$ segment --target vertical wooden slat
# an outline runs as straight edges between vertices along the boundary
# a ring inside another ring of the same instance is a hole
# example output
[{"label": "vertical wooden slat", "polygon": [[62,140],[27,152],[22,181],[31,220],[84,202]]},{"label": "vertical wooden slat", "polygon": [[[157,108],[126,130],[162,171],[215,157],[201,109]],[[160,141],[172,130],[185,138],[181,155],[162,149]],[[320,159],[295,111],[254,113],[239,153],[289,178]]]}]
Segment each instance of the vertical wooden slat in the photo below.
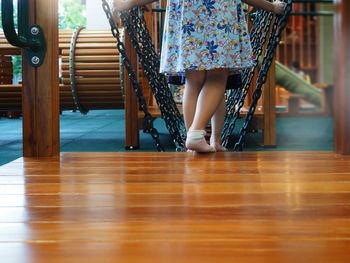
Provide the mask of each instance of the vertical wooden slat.
[{"label": "vertical wooden slat", "polygon": [[[149,84],[148,79],[145,74],[142,74],[143,78],[143,95],[144,93],[146,100],[147,98],[147,103],[150,107],[151,106],[154,104],[153,94]],[[150,29],[149,32],[151,36],[151,38],[153,38],[152,23],[152,5],[154,4],[150,4],[149,3],[148,8],[150,11],[146,12],[144,17],[145,17],[146,24],[148,29]],[[141,68],[139,69],[143,70],[141,65]]]},{"label": "vertical wooden slat", "polygon": [[29,11],[31,24],[37,24],[41,26],[44,32],[47,45],[47,50],[43,64],[38,68],[34,68],[29,65],[25,56],[23,56],[23,94],[22,98],[23,118],[23,155],[26,157],[49,157],[59,155],[60,150],[59,143],[59,100],[58,77],[58,5],[57,0],[45,1],[47,0],[34,0],[29,2]]},{"label": "vertical wooden slat", "polygon": [[283,31],[284,39],[283,54],[283,63],[286,64],[288,60],[287,47],[288,47],[287,38],[287,34],[286,30]]},{"label": "vertical wooden slat", "polygon": [[335,99],[334,103],[337,107],[334,112],[334,143],[335,153],[350,155],[350,76],[350,51],[349,53],[350,45],[350,17],[348,14],[348,10],[350,10],[350,2],[347,0],[335,0],[334,3],[335,7],[334,22],[334,39],[336,40],[334,44],[335,58],[334,62],[335,76]]},{"label": "vertical wooden slat", "polygon": [[276,107],[275,96],[276,98],[275,89],[276,85],[275,76],[275,61],[274,59],[268,74],[268,78],[263,90],[264,96],[263,100],[264,118],[264,147],[276,147]]},{"label": "vertical wooden slat", "polygon": [[[133,89],[133,87],[128,75],[126,69],[124,69],[125,74],[124,75],[124,84],[125,106],[125,147],[128,149],[132,148],[136,149],[139,148],[139,142],[138,119],[138,104],[137,97]],[[132,46],[131,40],[127,33],[125,35],[125,47],[127,55],[131,62],[132,67],[137,75],[138,67],[137,56],[136,52]]]},{"label": "vertical wooden slat", "polygon": [[[291,58],[292,56],[292,61],[295,61],[296,57],[296,41],[294,36],[292,39],[292,48],[291,52],[292,50],[291,54],[292,52]],[[296,30],[296,23],[295,19],[296,20],[295,16],[292,16],[292,32],[295,32]]]},{"label": "vertical wooden slat", "polygon": [[[312,67],[312,57],[314,52],[313,52],[311,44],[312,40],[311,24],[310,23],[311,21],[310,16],[306,16],[307,34],[307,48],[309,55],[308,57],[307,55],[308,60],[307,61],[307,66],[308,68]],[[307,3],[306,6],[307,6],[306,11],[309,12],[311,11],[310,4],[311,3]]]},{"label": "vertical wooden slat", "polygon": [[[314,76],[315,77],[314,82],[320,83],[320,43],[319,38],[320,40],[320,17],[317,17],[315,21],[315,27],[314,25],[315,35],[315,56],[314,68],[312,76]],[[315,4],[315,11],[319,11],[319,4]]]},{"label": "vertical wooden slat", "polygon": [[[305,28],[305,18],[306,17],[302,16],[297,17],[300,19],[300,27],[298,32],[299,34],[300,39],[298,47],[300,51],[299,54],[299,61],[301,69],[303,69],[305,67],[304,58],[305,56],[304,51],[305,35],[303,31],[303,28]],[[306,52],[307,54],[310,52]]]}]

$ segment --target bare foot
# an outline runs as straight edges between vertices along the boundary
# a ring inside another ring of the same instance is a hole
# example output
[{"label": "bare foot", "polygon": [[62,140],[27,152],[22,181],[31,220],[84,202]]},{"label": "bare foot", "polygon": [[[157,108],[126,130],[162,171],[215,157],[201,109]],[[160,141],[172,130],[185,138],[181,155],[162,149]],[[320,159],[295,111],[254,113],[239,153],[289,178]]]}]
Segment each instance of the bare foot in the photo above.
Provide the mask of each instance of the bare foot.
[{"label": "bare foot", "polygon": [[220,144],[221,143],[215,142],[211,142],[210,145],[211,146],[215,148],[217,152],[226,152],[229,150]]},{"label": "bare foot", "polygon": [[211,153],[216,152],[216,149],[213,147],[207,144],[206,140],[204,138],[200,141],[201,142],[196,144],[190,143],[186,143],[186,147],[191,151],[194,151],[198,153]]},{"label": "bare foot", "polygon": [[188,150],[193,151],[200,153],[207,153],[216,152],[215,148],[207,144],[207,143],[204,137],[206,133],[204,130],[189,130],[187,134],[186,146]]},{"label": "bare foot", "polygon": [[212,135],[210,139],[210,145],[215,148],[217,152],[225,152],[229,150],[223,146],[222,147],[222,143],[221,136],[217,136],[217,137],[213,135]]}]

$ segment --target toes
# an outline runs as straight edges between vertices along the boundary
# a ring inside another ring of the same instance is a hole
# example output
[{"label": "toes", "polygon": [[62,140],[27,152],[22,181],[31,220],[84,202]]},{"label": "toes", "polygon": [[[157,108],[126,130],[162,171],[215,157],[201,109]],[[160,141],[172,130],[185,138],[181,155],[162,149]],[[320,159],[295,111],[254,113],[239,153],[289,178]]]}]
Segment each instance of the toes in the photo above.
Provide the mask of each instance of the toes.
[{"label": "toes", "polygon": [[187,147],[190,151],[194,151],[198,153],[209,153],[216,152],[216,149],[213,147],[207,144],[204,138],[203,138],[200,143],[195,144],[193,143],[187,143]]}]

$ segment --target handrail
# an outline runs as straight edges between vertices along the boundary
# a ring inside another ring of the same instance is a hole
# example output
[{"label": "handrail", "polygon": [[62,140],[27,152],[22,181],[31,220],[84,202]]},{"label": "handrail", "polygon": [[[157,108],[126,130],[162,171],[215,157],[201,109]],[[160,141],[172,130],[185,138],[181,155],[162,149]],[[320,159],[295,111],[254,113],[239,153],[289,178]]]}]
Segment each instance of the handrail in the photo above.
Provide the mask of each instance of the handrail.
[{"label": "handrail", "polygon": [[43,62],[45,56],[46,50],[46,43],[44,35],[42,30],[39,25],[34,24],[29,29],[28,9],[28,0],[18,0],[18,33],[16,32],[14,24],[13,5],[13,0],[2,0],[1,4],[2,16],[2,20],[3,30],[7,40],[11,45],[19,47],[25,49],[25,53],[27,57],[30,64],[34,67],[39,67]]}]

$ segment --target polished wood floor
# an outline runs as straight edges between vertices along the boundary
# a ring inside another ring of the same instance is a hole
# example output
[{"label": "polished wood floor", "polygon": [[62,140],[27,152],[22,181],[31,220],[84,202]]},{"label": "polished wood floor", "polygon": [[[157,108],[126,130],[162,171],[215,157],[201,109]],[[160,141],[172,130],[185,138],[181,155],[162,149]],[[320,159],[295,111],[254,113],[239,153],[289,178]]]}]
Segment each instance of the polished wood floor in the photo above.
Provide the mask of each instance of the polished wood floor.
[{"label": "polished wood floor", "polygon": [[323,262],[337,263],[350,262],[350,157],[338,156],[330,152],[247,152],[201,155],[190,153],[64,153],[58,159],[19,159],[0,168],[0,263],[71,263],[110,262],[153,263],[182,262],[186,263],[267,262],[271,263],[298,262],[316,263]]}]

